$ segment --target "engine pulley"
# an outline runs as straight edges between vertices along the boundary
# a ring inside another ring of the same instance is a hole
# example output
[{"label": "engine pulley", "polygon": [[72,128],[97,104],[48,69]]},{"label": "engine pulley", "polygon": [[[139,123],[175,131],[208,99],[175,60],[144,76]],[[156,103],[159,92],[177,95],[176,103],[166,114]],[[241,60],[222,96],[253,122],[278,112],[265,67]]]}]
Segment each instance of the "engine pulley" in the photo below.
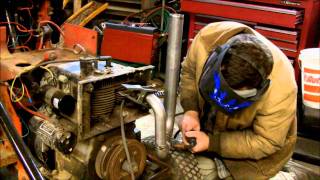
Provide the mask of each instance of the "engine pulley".
[{"label": "engine pulley", "polygon": [[[123,145],[122,140],[120,136],[116,136],[111,138],[104,142],[99,151],[96,158],[95,165],[96,172],[99,177],[103,179],[117,180],[122,179],[130,179],[130,173],[128,170],[128,163]],[[132,168],[134,172],[135,177],[138,178],[142,173],[145,166],[146,158],[146,149],[142,143],[134,139],[128,139],[127,142],[128,147],[130,156],[132,163]]]}]

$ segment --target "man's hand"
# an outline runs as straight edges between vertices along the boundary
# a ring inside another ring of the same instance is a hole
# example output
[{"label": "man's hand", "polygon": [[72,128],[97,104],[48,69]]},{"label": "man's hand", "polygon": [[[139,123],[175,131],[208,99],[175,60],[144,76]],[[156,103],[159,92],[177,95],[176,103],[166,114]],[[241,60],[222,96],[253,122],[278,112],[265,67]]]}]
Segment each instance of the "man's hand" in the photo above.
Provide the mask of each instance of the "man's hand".
[{"label": "man's hand", "polygon": [[180,122],[180,127],[183,137],[183,141],[185,144],[189,144],[188,143],[185,138],[185,133],[189,131],[200,131],[200,122],[198,112],[194,111],[186,111],[181,121]]},{"label": "man's hand", "polygon": [[182,132],[185,132],[193,130],[196,131],[200,131],[200,122],[198,114],[198,112],[194,111],[189,111],[185,112],[183,117],[180,123],[180,125]]},{"label": "man's hand", "polygon": [[185,136],[190,138],[191,137],[195,137],[196,139],[196,146],[193,147],[192,150],[193,153],[198,152],[200,152],[208,150],[209,146],[209,139],[208,135],[201,131],[189,131],[185,133]]}]

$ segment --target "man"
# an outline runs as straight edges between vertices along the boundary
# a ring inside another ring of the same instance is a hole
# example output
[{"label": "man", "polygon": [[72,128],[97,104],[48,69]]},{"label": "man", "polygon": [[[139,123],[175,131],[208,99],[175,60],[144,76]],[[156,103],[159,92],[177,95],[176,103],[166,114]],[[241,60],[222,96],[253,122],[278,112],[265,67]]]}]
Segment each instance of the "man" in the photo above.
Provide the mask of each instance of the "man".
[{"label": "man", "polygon": [[[235,22],[220,22],[210,24],[201,30],[192,42],[182,66],[180,87],[181,93],[181,103],[185,112],[180,124],[184,139],[188,137],[195,137],[197,144],[192,148],[192,152],[204,154],[214,160],[219,178],[223,179],[231,176],[235,179],[267,179],[276,175],[283,167],[290,158],[293,152],[296,139],[296,101],[297,87],[295,82],[293,69],[287,57],[274,45],[260,34],[249,27]],[[202,166],[200,161],[198,166]],[[218,177],[209,177],[213,179]]]}]

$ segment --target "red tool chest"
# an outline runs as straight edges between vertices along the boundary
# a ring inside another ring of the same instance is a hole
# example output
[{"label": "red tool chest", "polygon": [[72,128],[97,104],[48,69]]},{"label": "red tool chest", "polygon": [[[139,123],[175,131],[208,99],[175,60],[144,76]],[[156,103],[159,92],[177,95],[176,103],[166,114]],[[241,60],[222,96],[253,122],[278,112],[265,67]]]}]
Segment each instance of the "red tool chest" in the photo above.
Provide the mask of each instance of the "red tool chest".
[{"label": "red tool chest", "polygon": [[246,0],[242,1],[230,0],[181,0],[181,10],[190,14],[189,34],[189,41],[190,43],[199,30],[209,23],[214,22],[228,20],[240,22],[250,26],[266,37],[282,50],[294,64],[297,79],[299,76],[299,68],[298,59],[299,51],[306,48],[315,46],[319,41],[315,41],[316,33],[320,33],[317,27],[319,19],[319,0]]}]

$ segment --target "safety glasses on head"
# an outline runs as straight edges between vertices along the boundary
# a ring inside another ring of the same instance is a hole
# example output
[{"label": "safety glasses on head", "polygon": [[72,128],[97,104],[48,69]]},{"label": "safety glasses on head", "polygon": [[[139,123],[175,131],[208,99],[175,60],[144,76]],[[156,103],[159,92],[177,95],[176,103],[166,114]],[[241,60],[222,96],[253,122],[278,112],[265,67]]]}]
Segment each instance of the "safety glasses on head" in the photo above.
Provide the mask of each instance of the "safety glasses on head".
[{"label": "safety glasses on head", "polygon": [[263,79],[256,92],[254,96],[247,98],[242,97],[231,88],[225,80],[221,72],[221,65],[224,58],[230,47],[229,43],[224,45],[217,47],[211,54],[207,60],[204,66],[202,74],[199,82],[199,86],[200,92],[203,98],[208,102],[219,110],[227,114],[234,114],[248,107],[258,100],[268,88],[270,83],[270,80],[266,78],[266,74],[263,69],[257,65],[249,59],[243,59],[247,62],[253,66],[259,73]]}]

